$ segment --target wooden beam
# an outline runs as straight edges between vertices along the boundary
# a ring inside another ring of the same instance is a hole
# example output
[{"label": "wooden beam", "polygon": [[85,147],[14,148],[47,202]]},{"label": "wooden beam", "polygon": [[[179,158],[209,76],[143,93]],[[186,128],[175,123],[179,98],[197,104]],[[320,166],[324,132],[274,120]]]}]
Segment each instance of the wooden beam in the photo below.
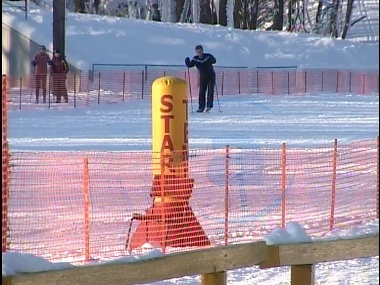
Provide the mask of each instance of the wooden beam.
[{"label": "wooden beam", "polygon": [[125,264],[110,264],[85,266],[61,270],[24,274],[8,277],[11,281],[11,285],[91,285],[95,284],[100,285],[122,285],[147,283],[179,277],[226,271],[256,265],[266,260],[267,256],[266,244],[263,240],[259,242],[240,244],[195,250],[185,252],[169,254],[162,257]]},{"label": "wooden beam", "polygon": [[206,273],[201,275],[201,285],[225,285],[227,284],[226,279],[227,281],[227,272],[217,272],[215,273]]},{"label": "wooden beam", "polygon": [[5,285],[12,285],[12,280],[10,276],[2,276],[2,284]]},{"label": "wooden beam", "polygon": [[260,268],[267,268],[285,266],[310,264],[314,264],[333,261],[348,260],[359,258],[371,257],[379,255],[379,235],[375,236],[361,237],[359,238],[334,240],[296,244],[278,245],[268,246],[268,260],[260,264]]},{"label": "wooden beam", "polygon": [[291,285],[314,285],[315,283],[315,265],[309,264],[305,265],[292,265],[291,268]]}]

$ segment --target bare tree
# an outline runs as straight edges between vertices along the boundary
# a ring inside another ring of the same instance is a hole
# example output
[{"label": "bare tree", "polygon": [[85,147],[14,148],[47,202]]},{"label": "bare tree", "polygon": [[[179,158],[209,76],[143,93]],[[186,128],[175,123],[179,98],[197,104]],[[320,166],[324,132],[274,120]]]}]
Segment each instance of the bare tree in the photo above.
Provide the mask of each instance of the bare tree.
[{"label": "bare tree", "polygon": [[177,22],[177,8],[176,10],[177,5],[176,0],[164,0],[166,1],[162,1],[161,12],[162,21],[165,22]]},{"label": "bare tree", "polygon": [[183,6],[179,20],[181,22],[186,22],[191,15],[191,0],[185,0]]},{"label": "bare tree", "polygon": [[280,32],[283,28],[284,16],[284,0],[274,0],[274,7],[273,22],[272,29],[275,30],[280,30]]},{"label": "bare tree", "polygon": [[349,28],[351,24],[351,17],[353,6],[354,0],[348,0],[346,12],[344,24],[342,33],[341,38],[344,39],[345,39]]},{"label": "bare tree", "polygon": [[330,35],[336,38],[338,37],[338,18],[339,10],[340,0],[333,0],[333,13],[330,14],[331,18],[330,19]]},{"label": "bare tree", "polygon": [[187,1],[189,0],[177,0],[176,9],[177,7],[176,12],[176,16],[177,22],[181,22],[181,17],[183,12],[185,8],[185,1],[189,2]]},{"label": "bare tree", "polygon": [[249,24],[249,29],[255,30],[257,29],[257,25],[259,9],[259,0],[249,0],[249,12],[250,16],[248,26]]},{"label": "bare tree", "polygon": [[219,6],[217,10],[218,18],[218,24],[219,24],[223,26],[227,26],[227,0],[219,0]]},{"label": "bare tree", "polygon": [[199,21],[200,23],[211,24],[213,23],[212,16],[212,5],[210,0],[199,0],[199,6],[200,10],[199,17]]}]

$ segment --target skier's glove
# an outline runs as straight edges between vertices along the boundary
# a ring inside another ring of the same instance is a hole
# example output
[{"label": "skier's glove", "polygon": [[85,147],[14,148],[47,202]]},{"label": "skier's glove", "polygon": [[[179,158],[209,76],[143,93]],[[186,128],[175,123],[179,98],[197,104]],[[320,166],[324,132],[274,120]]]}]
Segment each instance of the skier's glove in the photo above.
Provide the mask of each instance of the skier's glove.
[{"label": "skier's glove", "polygon": [[37,63],[36,62],[34,59],[31,63],[31,65],[35,67]]},{"label": "skier's glove", "polygon": [[190,67],[190,58],[188,57],[185,58],[185,63],[187,67]]}]

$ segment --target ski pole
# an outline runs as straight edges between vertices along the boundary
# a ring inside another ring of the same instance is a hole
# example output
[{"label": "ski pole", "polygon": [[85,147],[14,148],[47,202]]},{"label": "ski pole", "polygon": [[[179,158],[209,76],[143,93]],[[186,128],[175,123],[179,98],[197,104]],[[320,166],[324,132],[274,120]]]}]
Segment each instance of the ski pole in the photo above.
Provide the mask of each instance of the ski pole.
[{"label": "ski pole", "polygon": [[126,250],[129,251],[129,246],[130,236],[132,225],[134,218],[133,216],[130,221],[130,224],[129,229],[127,235],[125,247]]},{"label": "ski pole", "polygon": [[193,108],[192,91],[191,87],[190,74],[189,67],[187,68],[188,74],[188,81],[189,89],[190,99],[191,109],[191,113],[193,113]]},{"label": "ski pole", "polygon": [[217,84],[215,84],[215,91],[218,105],[219,111],[220,112],[222,112],[220,105],[218,93]]}]

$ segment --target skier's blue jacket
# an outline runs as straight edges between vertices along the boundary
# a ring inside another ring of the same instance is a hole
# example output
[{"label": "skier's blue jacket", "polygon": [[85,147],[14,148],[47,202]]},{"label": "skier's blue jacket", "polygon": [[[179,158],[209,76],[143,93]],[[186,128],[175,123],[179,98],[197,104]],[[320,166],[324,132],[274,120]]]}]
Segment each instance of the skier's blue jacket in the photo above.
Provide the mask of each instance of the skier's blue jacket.
[{"label": "skier's blue jacket", "polygon": [[214,74],[214,70],[213,66],[216,62],[216,60],[214,56],[208,53],[203,53],[201,58],[198,55],[194,56],[192,60],[191,60],[187,57],[185,61],[186,66],[190,68],[194,66],[197,68],[200,74],[201,78],[209,77]]}]

